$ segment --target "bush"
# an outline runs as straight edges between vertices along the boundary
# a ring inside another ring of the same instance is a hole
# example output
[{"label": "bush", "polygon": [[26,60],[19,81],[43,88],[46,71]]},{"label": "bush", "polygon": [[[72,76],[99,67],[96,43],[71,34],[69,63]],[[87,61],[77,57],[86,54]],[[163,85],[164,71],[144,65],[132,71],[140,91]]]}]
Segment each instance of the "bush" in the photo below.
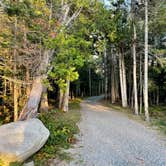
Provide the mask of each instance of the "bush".
[{"label": "bush", "polygon": [[158,126],[159,129],[165,134],[166,134],[166,106],[164,105],[161,105],[157,106],[151,106],[150,109],[150,113],[153,119],[152,124]]},{"label": "bush", "polygon": [[50,135],[44,147],[36,154],[34,156],[35,165],[47,165],[48,160],[51,159],[57,158],[64,159],[70,159],[70,157],[67,153],[63,152],[63,149],[68,149],[76,140],[74,135],[78,133],[79,131],[79,129],[77,125],[76,124],[80,118],[80,112],[77,110],[70,110],[69,112],[65,113],[64,113],[59,110],[53,110],[51,111],[46,113],[42,113],[39,118],[44,124],[48,129],[50,131]]}]

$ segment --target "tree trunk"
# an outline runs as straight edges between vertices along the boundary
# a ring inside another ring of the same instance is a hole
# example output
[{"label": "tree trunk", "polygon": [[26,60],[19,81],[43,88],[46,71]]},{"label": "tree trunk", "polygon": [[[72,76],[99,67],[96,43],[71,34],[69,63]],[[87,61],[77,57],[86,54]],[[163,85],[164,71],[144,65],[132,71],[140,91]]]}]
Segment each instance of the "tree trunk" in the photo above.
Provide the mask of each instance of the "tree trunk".
[{"label": "tree trunk", "polygon": [[[18,92],[18,88],[16,83],[14,81],[13,86],[13,94],[14,108],[14,121],[17,121],[18,117],[18,94],[19,96]],[[17,40],[16,42],[17,28],[17,17],[15,17],[14,33],[14,43],[15,41],[14,45],[15,43],[13,55],[14,61],[14,65],[13,69],[14,73],[14,79],[16,79],[16,75],[17,69],[16,64],[17,56],[16,58],[17,54],[16,56],[17,53],[16,48],[16,44]]]},{"label": "tree trunk", "polygon": [[133,85],[133,74],[131,69],[128,74],[128,75],[129,89],[128,87],[129,90],[128,95],[129,93],[128,98],[128,102],[130,103],[127,103],[131,106],[132,101],[132,97]]},{"label": "tree trunk", "polygon": [[121,51],[120,50],[119,57],[119,69],[120,81],[121,93],[122,107],[127,107],[127,94],[126,79],[125,67],[124,62],[124,57]]},{"label": "tree trunk", "polygon": [[114,62],[114,55],[112,51],[112,59],[111,72],[111,103],[115,103],[116,99],[116,87],[115,83],[116,85],[115,80],[115,65],[114,67],[115,63],[114,65],[115,60]]},{"label": "tree trunk", "polygon": [[[30,75],[28,67],[26,67],[26,82],[28,83],[30,80]],[[30,93],[30,88],[31,90],[30,85],[31,84],[27,84],[26,87],[26,96],[29,97]]]},{"label": "tree trunk", "polygon": [[[19,119],[20,120],[25,120],[31,118],[33,118],[37,116],[38,108],[40,103],[41,97],[43,91],[43,87],[42,83],[43,79],[46,79],[47,77],[47,68],[49,63],[52,58],[54,51],[52,50],[45,50],[43,54],[42,60],[40,64],[40,66],[37,74],[40,75],[36,77],[33,82],[31,91],[27,102],[23,108],[20,114]],[[40,73],[42,72],[43,74]]]},{"label": "tree trunk", "polygon": [[133,89],[134,93],[133,91],[134,95],[134,111],[137,116],[138,114],[138,103],[137,88],[137,74],[136,65],[137,67],[136,62],[136,28],[134,24],[133,25],[134,34],[133,49]]},{"label": "tree trunk", "polygon": [[7,83],[6,79],[4,79],[4,83],[3,94],[3,107],[4,113],[6,108],[5,104],[7,92]]},{"label": "tree trunk", "polygon": [[65,91],[63,104],[62,109],[64,112],[68,112],[69,108],[69,96],[70,84],[70,80],[68,77],[66,84],[67,82],[66,90]]},{"label": "tree trunk", "polygon": [[119,101],[120,97],[120,93],[119,95],[120,92],[119,91],[119,80],[117,72],[116,71],[115,78],[115,91],[116,101]]},{"label": "tree trunk", "polygon": [[40,76],[36,78],[33,83],[32,88],[28,101],[25,105],[21,113],[20,112],[19,120],[24,120],[38,116],[37,115],[38,107],[41,99],[42,91],[43,93],[42,77]]},{"label": "tree trunk", "polygon": [[14,107],[14,121],[17,121],[18,117],[18,94],[19,96],[18,92],[18,88],[16,83],[13,83],[13,93]]},{"label": "tree trunk", "polygon": [[115,89],[116,101],[119,101],[120,97],[120,93],[119,86],[120,83],[118,75],[118,67],[115,66],[118,66],[117,58],[115,54],[114,59],[115,57],[114,61],[115,59],[114,63],[116,64],[114,64],[115,74],[114,73],[115,79]]},{"label": "tree trunk", "polygon": [[59,92],[59,109],[62,110],[63,102],[63,100],[64,94],[62,89],[60,89]]},{"label": "tree trunk", "polygon": [[101,95],[101,81],[99,79],[98,86],[98,95]]},{"label": "tree trunk", "polygon": [[126,78],[126,74],[125,65],[123,51],[122,54],[122,71],[123,75],[122,73],[123,79],[124,93],[124,100],[125,102],[124,107],[127,107],[128,103],[127,105],[127,87]]},{"label": "tree trunk", "polygon": [[157,87],[156,94],[156,105],[160,105],[159,104],[160,92],[159,94],[160,90],[159,92],[159,87]]},{"label": "tree trunk", "polygon": [[143,90],[143,82],[142,84],[143,81],[142,76],[143,78],[142,73],[142,53],[140,56],[140,95],[139,93],[140,97],[139,102],[140,102],[140,106],[139,110],[141,111],[139,111],[141,115],[142,113],[142,102],[143,96],[142,98]]},{"label": "tree trunk", "polygon": [[48,111],[49,105],[48,104],[48,100],[47,87],[43,85],[43,90],[41,100],[40,106],[40,110],[41,112],[45,112]]},{"label": "tree trunk", "polygon": [[105,78],[104,88],[105,96],[106,101],[108,98],[108,78],[107,65],[107,50],[105,45],[104,50],[104,64]]},{"label": "tree trunk", "polygon": [[121,56],[119,53],[119,71],[120,81],[121,95],[122,104],[123,108],[125,104],[124,101],[124,90],[123,83],[122,70],[121,60]]},{"label": "tree trunk", "polygon": [[91,68],[89,66],[89,96],[92,96],[92,88],[91,85],[92,87],[91,76]]},{"label": "tree trunk", "polygon": [[145,53],[144,68],[144,105],[145,115],[146,121],[149,121],[149,113],[148,106],[149,108],[148,99],[148,0],[145,0]]}]

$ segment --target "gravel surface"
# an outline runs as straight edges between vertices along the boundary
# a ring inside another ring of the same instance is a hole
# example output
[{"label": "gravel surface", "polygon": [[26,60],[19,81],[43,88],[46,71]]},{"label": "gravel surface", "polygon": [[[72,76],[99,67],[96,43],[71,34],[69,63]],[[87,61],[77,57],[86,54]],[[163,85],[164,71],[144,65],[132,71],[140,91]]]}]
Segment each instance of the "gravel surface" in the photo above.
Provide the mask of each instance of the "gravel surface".
[{"label": "gravel surface", "polygon": [[70,163],[67,164],[67,166],[166,166],[166,142],[165,138],[161,136],[158,132],[138,122],[128,118],[126,115],[120,112],[114,111],[107,107],[103,106],[97,102],[98,97],[94,97],[83,102],[81,111],[82,113],[82,120],[79,125],[80,129],[80,134],[78,138],[79,140],[77,144],[74,148],[69,151],[74,155],[74,160]]}]

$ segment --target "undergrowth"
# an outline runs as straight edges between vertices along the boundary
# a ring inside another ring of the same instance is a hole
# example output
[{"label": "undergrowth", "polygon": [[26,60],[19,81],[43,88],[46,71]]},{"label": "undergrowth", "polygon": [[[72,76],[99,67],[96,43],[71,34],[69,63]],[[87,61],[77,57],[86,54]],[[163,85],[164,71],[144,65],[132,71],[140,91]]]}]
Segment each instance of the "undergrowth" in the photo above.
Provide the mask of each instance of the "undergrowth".
[{"label": "undergrowth", "polygon": [[[160,105],[156,106],[150,106],[149,109],[150,117],[151,121],[150,125],[155,126],[163,133],[166,135],[166,105]],[[119,104],[109,104],[111,103],[103,100],[102,99],[101,103],[113,109],[113,110],[123,112],[127,114],[128,116],[129,117],[133,119],[138,120],[142,122],[145,122],[143,121],[144,117],[143,114],[144,116],[143,109],[142,112],[141,116],[136,116],[133,114],[132,114],[133,112],[131,108],[124,108]]]},{"label": "undergrowth", "polygon": [[166,106],[164,105],[160,105],[158,106],[151,106],[150,108],[150,112],[151,116],[153,119],[152,124],[156,126],[166,135]]},{"label": "undergrowth", "polygon": [[80,110],[79,112],[80,104],[80,100],[74,100],[70,102],[69,107],[69,112],[65,113],[59,110],[55,109],[46,113],[42,113],[39,118],[44,124],[48,129],[50,131],[50,135],[46,143],[42,149],[37,153],[33,156],[33,158],[35,162],[35,166],[45,166],[50,164],[48,163],[52,160],[51,159],[70,160],[71,158],[69,153],[64,152],[64,149],[68,149],[76,142],[75,133],[76,135],[79,131],[79,127],[78,129],[77,123],[80,119]]}]

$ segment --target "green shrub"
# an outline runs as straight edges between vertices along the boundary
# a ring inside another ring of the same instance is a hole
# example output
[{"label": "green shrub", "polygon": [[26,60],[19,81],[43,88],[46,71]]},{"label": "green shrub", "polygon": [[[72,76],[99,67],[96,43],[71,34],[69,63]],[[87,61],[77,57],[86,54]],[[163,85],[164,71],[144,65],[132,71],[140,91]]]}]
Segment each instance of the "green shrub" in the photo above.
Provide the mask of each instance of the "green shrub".
[{"label": "green shrub", "polygon": [[63,152],[63,149],[68,149],[75,140],[75,136],[73,136],[79,132],[79,129],[77,125],[76,124],[80,118],[80,114],[79,110],[70,110],[69,112],[65,113],[59,110],[53,110],[45,113],[42,113],[39,118],[44,124],[48,129],[50,131],[50,135],[44,147],[36,154],[34,156],[35,165],[47,165],[47,161],[50,159],[58,158],[63,159],[70,159],[69,155],[67,153]]},{"label": "green shrub", "polygon": [[12,164],[11,162],[9,166],[23,166],[23,163],[16,162],[12,162]]},{"label": "green shrub", "polygon": [[150,113],[153,119],[152,124],[158,126],[159,129],[165,134],[166,134],[166,106],[164,105],[161,105],[157,106],[151,106],[150,109]]}]

